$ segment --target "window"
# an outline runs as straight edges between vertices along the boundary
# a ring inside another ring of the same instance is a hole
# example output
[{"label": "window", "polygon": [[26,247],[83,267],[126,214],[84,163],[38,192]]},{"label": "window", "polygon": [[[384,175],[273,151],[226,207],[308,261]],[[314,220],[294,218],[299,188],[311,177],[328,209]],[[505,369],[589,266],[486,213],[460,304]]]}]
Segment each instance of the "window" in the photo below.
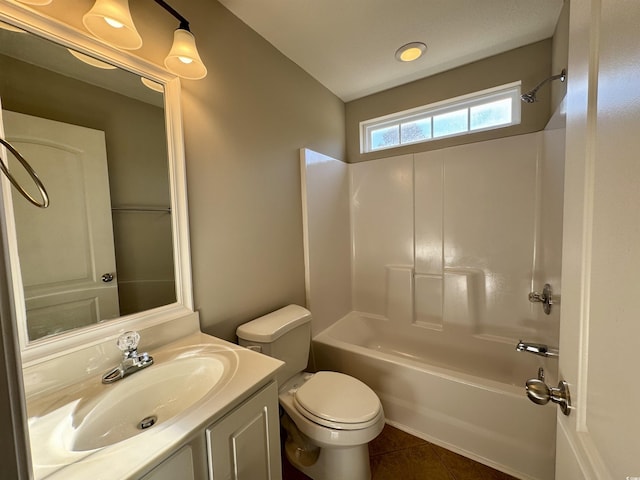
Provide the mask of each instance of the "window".
[{"label": "window", "polygon": [[501,86],[382,117],[361,122],[361,153],[369,152],[448,137],[461,135],[520,124],[520,81]]}]

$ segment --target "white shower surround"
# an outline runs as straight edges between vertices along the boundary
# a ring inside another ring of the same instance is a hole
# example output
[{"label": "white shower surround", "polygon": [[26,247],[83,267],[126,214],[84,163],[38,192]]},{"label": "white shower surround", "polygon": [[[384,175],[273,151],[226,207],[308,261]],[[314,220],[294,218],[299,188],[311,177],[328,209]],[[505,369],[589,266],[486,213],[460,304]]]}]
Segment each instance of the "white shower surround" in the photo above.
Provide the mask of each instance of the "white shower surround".
[{"label": "white shower surround", "polygon": [[[559,292],[563,170],[563,130],[547,131],[350,165],[310,152],[302,151],[303,199],[305,214],[308,306],[314,315],[314,359],[317,368],[342,371],[363,380],[378,392],[388,421],[412,433],[521,478],[547,480],[553,477],[555,437],[555,408],[535,406],[526,399],[523,384],[543,366],[553,384],[558,362],[514,351],[518,338],[557,346],[559,311],[557,306],[549,317],[543,314],[541,307],[528,303],[527,292],[549,281]],[[351,260],[345,265],[344,242],[351,244]],[[338,262],[332,254],[340,245],[343,255]]]}]

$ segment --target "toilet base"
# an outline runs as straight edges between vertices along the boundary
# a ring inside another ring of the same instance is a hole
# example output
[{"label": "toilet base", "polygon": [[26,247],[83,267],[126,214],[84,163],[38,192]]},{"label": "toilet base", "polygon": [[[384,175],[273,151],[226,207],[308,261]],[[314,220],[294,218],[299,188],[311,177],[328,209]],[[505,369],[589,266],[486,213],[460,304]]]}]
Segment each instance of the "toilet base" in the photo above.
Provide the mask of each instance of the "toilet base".
[{"label": "toilet base", "polygon": [[294,442],[285,442],[285,451],[287,458],[292,465],[297,469],[314,480],[370,480],[371,476],[369,460],[369,453],[367,444],[350,447],[321,448],[316,462],[309,466],[304,466],[305,460],[298,457],[299,450]]}]

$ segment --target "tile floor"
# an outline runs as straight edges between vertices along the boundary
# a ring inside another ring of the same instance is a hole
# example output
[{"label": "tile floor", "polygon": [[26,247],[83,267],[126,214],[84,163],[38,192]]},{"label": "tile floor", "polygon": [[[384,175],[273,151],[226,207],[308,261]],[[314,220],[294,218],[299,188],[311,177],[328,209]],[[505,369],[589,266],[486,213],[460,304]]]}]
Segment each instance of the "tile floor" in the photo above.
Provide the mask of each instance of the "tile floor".
[{"label": "tile floor", "polygon": [[[369,446],[372,476],[372,480],[515,480],[513,477],[408,434],[396,428],[386,425],[383,431]],[[291,466],[283,456],[283,480],[309,480],[309,478]]]}]

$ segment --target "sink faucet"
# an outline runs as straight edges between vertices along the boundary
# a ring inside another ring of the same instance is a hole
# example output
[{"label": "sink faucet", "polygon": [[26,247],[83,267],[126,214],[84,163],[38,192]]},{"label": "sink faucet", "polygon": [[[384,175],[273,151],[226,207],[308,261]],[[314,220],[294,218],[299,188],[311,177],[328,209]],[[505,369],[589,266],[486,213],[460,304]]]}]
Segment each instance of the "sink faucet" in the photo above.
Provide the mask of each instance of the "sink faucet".
[{"label": "sink faucet", "polygon": [[558,350],[550,348],[546,345],[542,344],[531,343],[527,343],[520,340],[515,349],[520,352],[525,351],[537,355],[545,357],[558,357],[559,355]]},{"label": "sink faucet", "polygon": [[124,332],[118,339],[117,344],[118,348],[123,352],[123,359],[120,365],[105,373],[102,377],[102,383],[107,384],[112,383],[147,367],[153,365],[153,358],[147,353],[138,353],[137,348],[140,338],[139,333],[134,331]]}]

